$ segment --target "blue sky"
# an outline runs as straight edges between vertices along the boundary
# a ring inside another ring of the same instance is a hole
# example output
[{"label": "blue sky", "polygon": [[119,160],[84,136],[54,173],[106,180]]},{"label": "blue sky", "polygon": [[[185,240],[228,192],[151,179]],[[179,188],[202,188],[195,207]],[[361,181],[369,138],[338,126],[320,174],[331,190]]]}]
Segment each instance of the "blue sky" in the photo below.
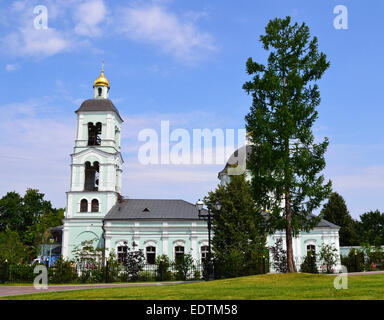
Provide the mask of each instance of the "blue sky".
[{"label": "blue sky", "polygon": [[[333,181],[334,190],[343,194],[353,218],[371,209],[384,210],[384,167],[383,163],[384,149],[382,124],[383,48],[382,36],[384,3],[378,0],[367,3],[356,0],[335,0],[312,1],[305,0],[225,1],[220,0],[169,1],[41,0],[37,1],[0,1],[0,120],[1,147],[0,152],[0,197],[12,189],[23,193],[27,187],[39,188],[55,206],[65,206],[65,193],[69,187],[70,154],[73,150],[76,124],[75,111],[84,99],[93,97],[92,85],[100,70],[102,58],[105,60],[105,73],[111,84],[110,96],[124,119],[122,148],[125,161],[123,177],[123,194],[133,198],[180,198],[193,202],[217,186],[217,173],[223,165],[141,165],[136,158],[141,143],[137,140],[138,132],[145,128],[159,128],[160,120],[169,120],[172,128],[226,128],[239,129],[244,127],[244,118],[252,101],[242,89],[242,84],[249,79],[245,71],[245,61],[249,57],[264,64],[266,55],[258,40],[270,18],[290,16],[296,21],[308,23],[312,35],[318,36],[320,49],[326,53],[331,62],[331,67],[319,83],[322,99],[315,128],[316,137],[329,137],[330,145],[327,155],[326,177]],[[48,30],[36,30],[32,24],[36,16],[32,11],[39,4],[48,8]],[[348,8],[348,30],[334,29],[334,7],[341,4]]]}]

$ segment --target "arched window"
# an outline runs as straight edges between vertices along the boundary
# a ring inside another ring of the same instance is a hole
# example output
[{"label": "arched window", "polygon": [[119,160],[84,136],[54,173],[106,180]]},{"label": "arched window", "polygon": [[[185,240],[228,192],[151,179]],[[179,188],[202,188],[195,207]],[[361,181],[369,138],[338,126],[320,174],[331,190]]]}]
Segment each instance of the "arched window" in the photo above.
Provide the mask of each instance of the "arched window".
[{"label": "arched window", "polygon": [[102,124],[99,122],[95,124],[97,125],[92,125],[94,124],[90,122],[88,124],[88,145],[91,146],[101,145],[101,138]]},{"label": "arched window", "polygon": [[202,246],[201,249],[201,262],[203,263],[206,258],[208,257],[209,251],[209,247],[207,246]]},{"label": "arched window", "polygon": [[91,212],[99,212],[99,201],[97,199],[93,199],[91,203]]},{"label": "arched window", "polygon": [[80,212],[88,212],[88,201],[86,199],[82,199],[80,203]]},{"label": "arched window", "polygon": [[98,96],[102,96],[102,88],[98,88]]},{"label": "arched window", "polygon": [[128,246],[125,244],[124,245],[118,246],[117,249],[117,257],[119,262],[123,264],[127,263],[126,262],[128,250]]},{"label": "arched window", "polygon": [[184,247],[182,246],[176,246],[175,249],[175,262],[177,263],[181,263],[183,261],[184,257]]},{"label": "arched window", "polygon": [[156,248],[153,246],[147,246],[146,249],[146,260],[147,264],[155,264],[156,256]]},{"label": "arched window", "polygon": [[87,191],[98,191],[99,181],[99,164],[96,160],[92,166],[88,160],[85,164],[85,173],[84,190]]},{"label": "arched window", "polygon": [[312,245],[307,245],[307,253],[312,252],[314,254],[316,254],[316,246],[311,244]]}]

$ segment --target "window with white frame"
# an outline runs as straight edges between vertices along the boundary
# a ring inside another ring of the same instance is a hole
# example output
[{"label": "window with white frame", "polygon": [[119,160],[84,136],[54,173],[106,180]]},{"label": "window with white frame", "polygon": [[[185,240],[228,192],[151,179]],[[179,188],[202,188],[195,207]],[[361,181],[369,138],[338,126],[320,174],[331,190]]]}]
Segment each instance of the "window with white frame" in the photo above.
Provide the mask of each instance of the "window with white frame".
[{"label": "window with white frame", "polygon": [[146,260],[147,264],[155,264],[156,256],[156,248],[153,246],[147,246],[146,249]]},{"label": "window with white frame", "polygon": [[82,199],[80,203],[80,212],[88,212],[88,201],[86,199]]},{"label": "window with white frame", "polygon": [[316,246],[313,244],[308,244],[307,247],[307,253],[312,252],[314,254],[316,254]]},{"label": "window with white frame", "polygon": [[209,247],[205,245],[203,246],[201,246],[201,261],[203,264],[205,260],[208,256],[209,252]]},{"label": "window with white frame", "polygon": [[128,247],[125,245],[121,245],[117,247],[117,257],[119,262],[121,263],[125,263],[125,261],[127,254]]},{"label": "window with white frame", "polygon": [[97,199],[93,199],[91,203],[91,212],[99,212],[99,201]]},{"label": "window with white frame", "polygon": [[184,258],[184,246],[176,246],[175,249],[175,261],[176,263],[180,263]]}]

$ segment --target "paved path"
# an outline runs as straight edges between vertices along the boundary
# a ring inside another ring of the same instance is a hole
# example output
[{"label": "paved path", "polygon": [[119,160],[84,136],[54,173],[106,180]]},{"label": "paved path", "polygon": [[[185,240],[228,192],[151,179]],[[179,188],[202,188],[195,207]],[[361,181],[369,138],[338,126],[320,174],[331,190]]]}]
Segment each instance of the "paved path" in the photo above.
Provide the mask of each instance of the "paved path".
[{"label": "paved path", "polygon": [[[380,274],[384,274],[384,271],[368,271],[366,272],[355,272],[347,273],[348,276],[363,275],[369,275]],[[341,275],[341,273],[336,273],[334,274],[328,274],[331,275]]]},{"label": "paved path", "polygon": [[20,295],[27,294],[48,292],[61,291],[75,290],[92,289],[100,288],[123,287],[128,287],[151,286],[159,286],[179,284],[186,283],[201,282],[199,281],[179,281],[175,282],[164,282],[142,283],[133,283],[111,284],[100,284],[78,285],[49,285],[47,289],[35,289],[34,286],[0,286],[0,297],[8,296],[13,295]]}]

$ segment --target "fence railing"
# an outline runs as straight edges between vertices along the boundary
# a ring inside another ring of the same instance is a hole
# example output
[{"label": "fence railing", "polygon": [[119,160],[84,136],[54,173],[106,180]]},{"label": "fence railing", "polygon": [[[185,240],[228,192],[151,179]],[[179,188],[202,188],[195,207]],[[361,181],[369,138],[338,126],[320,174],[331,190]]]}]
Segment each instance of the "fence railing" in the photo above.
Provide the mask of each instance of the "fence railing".
[{"label": "fence railing", "polygon": [[[71,271],[72,275],[64,277],[60,277],[59,273],[64,273],[64,271],[58,269],[54,266],[48,268],[48,282],[53,283],[71,282],[90,283],[115,282],[148,281],[163,281],[186,280],[203,280],[204,268],[202,264],[195,264],[184,268],[172,264],[167,268],[156,265],[145,264],[137,273],[137,277],[134,279],[125,266],[112,267],[99,265],[89,266],[87,268],[74,266],[73,270]],[[36,265],[12,265],[4,263],[0,265],[0,281],[3,283],[32,283],[37,275],[33,272]],[[72,279],[65,281],[61,279]]]}]

